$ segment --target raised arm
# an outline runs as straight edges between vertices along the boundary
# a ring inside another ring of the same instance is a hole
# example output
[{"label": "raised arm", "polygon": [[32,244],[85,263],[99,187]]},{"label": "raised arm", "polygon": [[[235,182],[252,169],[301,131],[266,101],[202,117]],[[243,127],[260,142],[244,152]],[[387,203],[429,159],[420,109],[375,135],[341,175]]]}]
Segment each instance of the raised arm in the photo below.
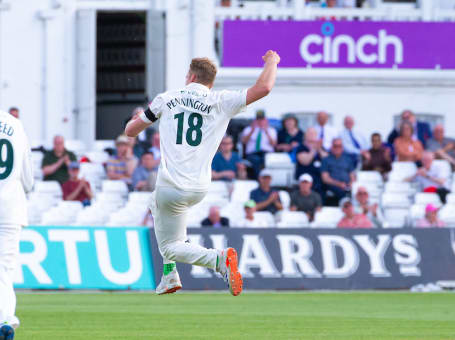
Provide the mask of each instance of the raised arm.
[{"label": "raised arm", "polygon": [[246,104],[248,105],[268,95],[271,91],[275,83],[276,76],[277,70],[277,66],[280,61],[280,56],[274,51],[270,50],[262,57],[265,63],[263,70],[256,82],[252,87],[248,89],[247,94]]},{"label": "raised arm", "polygon": [[138,116],[140,114],[136,114],[127,124],[125,128],[125,134],[129,137],[136,137],[136,136],[150,125],[151,125],[151,122],[146,122]]}]

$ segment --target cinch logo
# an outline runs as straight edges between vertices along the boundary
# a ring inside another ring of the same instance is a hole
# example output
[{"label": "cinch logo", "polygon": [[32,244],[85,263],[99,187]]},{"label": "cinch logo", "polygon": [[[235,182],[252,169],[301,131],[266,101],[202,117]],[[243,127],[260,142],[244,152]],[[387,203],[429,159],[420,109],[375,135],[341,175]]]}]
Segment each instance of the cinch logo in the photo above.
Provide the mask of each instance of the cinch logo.
[{"label": "cinch logo", "polygon": [[[330,22],[325,22],[321,27],[322,36],[317,34],[312,34],[308,35],[301,41],[300,48],[300,53],[303,59],[309,64],[316,64],[322,62],[326,64],[332,63],[337,64],[340,59],[340,48],[344,45],[347,52],[347,63],[352,64],[359,62],[365,64],[372,64],[376,63],[383,64],[387,63],[387,49],[389,45],[394,47],[394,64],[401,64],[403,61],[403,43],[399,37],[392,35],[387,35],[386,29],[379,29],[377,36],[369,34],[361,36],[356,42],[350,35],[342,35],[333,36],[335,32],[334,24]],[[369,52],[365,51],[368,45],[372,46]]]}]

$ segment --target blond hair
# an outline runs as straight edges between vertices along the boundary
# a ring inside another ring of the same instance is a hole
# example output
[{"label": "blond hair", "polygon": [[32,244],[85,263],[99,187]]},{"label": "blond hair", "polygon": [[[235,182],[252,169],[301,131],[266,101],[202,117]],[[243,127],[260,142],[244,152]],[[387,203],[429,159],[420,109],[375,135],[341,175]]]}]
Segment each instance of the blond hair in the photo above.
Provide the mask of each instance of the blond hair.
[{"label": "blond hair", "polygon": [[193,58],[190,65],[190,72],[196,75],[196,81],[204,85],[210,85],[214,82],[217,71],[216,65],[208,58]]}]

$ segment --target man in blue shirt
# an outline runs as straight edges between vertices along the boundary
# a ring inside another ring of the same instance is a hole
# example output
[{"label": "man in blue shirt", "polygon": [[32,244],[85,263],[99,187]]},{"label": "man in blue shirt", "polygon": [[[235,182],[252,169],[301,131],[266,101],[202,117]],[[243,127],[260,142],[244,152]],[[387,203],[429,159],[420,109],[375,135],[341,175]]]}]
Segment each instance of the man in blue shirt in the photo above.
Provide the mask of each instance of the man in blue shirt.
[{"label": "man in blue shirt", "polygon": [[256,202],[256,211],[268,211],[274,214],[279,210],[283,209],[279,196],[278,191],[271,189],[271,173],[267,169],[263,169],[259,175],[259,188],[258,188],[250,192],[250,198]]},{"label": "man in blue shirt", "polygon": [[221,141],[219,150],[216,154],[212,162],[212,180],[218,180],[231,181],[237,177],[239,178],[246,179],[246,169],[245,165],[241,161],[239,155],[235,152],[233,152],[233,140],[231,136],[225,135]]},{"label": "man in blue shirt", "polygon": [[332,205],[337,206],[340,199],[346,196],[350,192],[352,184],[355,180],[355,168],[352,160],[343,150],[343,144],[340,138],[333,139],[330,154],[322,160],[321,172],[322,174],[322,180],[326,188],[326,193],[327,205]]},{"label": "man in blue shirt", "polygon": [[153,191],[155,187],[156,178],[157,172],[154,167],[154,158],[152,152],[147,152],[142,155],[141,159],[141,163],[134,171],[132,175],[132,184],[135,191]]}]

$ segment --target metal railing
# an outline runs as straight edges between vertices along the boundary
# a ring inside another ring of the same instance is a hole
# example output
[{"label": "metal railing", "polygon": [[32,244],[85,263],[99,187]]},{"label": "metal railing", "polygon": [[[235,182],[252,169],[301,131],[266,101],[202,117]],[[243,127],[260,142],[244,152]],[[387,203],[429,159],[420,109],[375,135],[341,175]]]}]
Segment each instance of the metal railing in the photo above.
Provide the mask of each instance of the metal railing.
[{"label": "metal railing", "polygon": [[215,7],[215,16],[217,21],[230,20],[236,19],[243,20],[315,20],[324,19],[370,21],[455,21],[455,10],[450,10],[423,6],[420,8],[416,8],[405,6],[385,6],[377,8],[324,8],[304,6],[302,2],[297,1],[287,6],[280,6],[279,3],[271,2],[260,2],[241,7]]}]

